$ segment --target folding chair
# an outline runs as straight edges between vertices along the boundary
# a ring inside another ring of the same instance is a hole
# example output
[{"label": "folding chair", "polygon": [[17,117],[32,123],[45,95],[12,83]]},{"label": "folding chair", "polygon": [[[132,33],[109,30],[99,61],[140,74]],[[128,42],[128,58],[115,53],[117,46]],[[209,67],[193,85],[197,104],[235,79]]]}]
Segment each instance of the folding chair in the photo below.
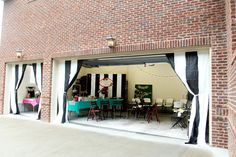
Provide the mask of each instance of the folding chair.
[{"label": "folding chair", "polygon": [[102,111],[97,104],[95,100],[90,100],[90,107],[88,115],[87,120],[90,118],[95,119],[97,122],[99,118],[102,119],[101,114]]},{"label": "folding chair", "polygon": [[160,124],[160,120],[159,115],[157,111],[157,105],[153,104],[155,105],[152,105],[150,109],[148,110],[147,115],[147,119],[148,123],[152,120],[153,116],[155,116],[158,123],[159,122]]}]

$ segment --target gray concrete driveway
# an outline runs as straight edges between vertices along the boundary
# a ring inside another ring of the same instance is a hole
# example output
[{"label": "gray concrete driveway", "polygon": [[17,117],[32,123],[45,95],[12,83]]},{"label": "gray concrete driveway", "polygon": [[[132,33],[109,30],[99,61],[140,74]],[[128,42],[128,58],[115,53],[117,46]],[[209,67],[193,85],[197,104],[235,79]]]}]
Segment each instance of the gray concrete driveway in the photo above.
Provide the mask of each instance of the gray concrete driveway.
[{"label": "gray concrete driveway", "polygon": [[31,121],[6,117],[7,116],[0,116],[0,156],[3,157],[200,157],[210,157],[214,155],[210,151],[201,149],[195,146],[173,144],[169,144],[165,142],[159,142],[147,141],[118,136],[107,135],[105,134],[87,131],[74,128],[70,128],[63,126],[49,124],[37,121]]}]

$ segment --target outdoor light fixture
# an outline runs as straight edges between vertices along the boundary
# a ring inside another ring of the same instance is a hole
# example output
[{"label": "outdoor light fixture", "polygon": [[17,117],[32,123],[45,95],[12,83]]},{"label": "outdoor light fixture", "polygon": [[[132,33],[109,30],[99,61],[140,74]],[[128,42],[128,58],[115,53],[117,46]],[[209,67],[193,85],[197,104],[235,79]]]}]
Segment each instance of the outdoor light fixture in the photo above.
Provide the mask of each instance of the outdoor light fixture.
[{"label": "outdoor light fixture", "polygon": [[114,48],[115,46],[115,38],[111,37],[113,36],[111,35],[106,38],[108,47],[110,48]]},{"label": "outdoor light fixture", "polygon": [[22,51],[23,53],[23,50],[19,48],[16,50],[16,54],[17,58],[22,58],[23,56]]}]

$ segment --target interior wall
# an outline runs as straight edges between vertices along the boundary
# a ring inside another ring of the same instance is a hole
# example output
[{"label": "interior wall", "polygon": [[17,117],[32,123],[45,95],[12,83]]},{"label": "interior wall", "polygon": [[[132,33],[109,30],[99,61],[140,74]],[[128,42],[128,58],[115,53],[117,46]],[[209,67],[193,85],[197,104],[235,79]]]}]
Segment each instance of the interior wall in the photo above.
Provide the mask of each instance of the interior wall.
[{"label": "interior wall", "polygon": [[[97,74],[125,74],[127,75],[128,70],[128,66],[102,66],[98,67],[95,67],[91,68],[81,67],[81,69],[79,73],[78,78],[80,78],[80,77],[85,75],[94,73]],[[68,91],[67,93],[68,99],[72,99],[72,86]]]},{"label": "interior wall", "polygon": [[156,64],[147,64],[146,66],[142,65],[117,66],[102,66],[98,68],[88,68],[82,67],[78,77],[79,78],[90,73],[103,74],[125,74],[127,75],[128,87],[128,99],[131,100],[134,96],[135,84],[152,84],[152,98],[153,98],[152,102],[154,102],[156,98],[161,98],[165,99],[168,98],[172,98],[176,100],[178,100],[182,98],[186,98],[187,92],[186,88],[185,87],[174,72],[169,64],[165,63],[160,63]]},{"label": "interior wall", "polygon": [[128,66],[101,66],[98,68],[99,67],[89,68],[82,67],[79,73],[79,74],[78,78],[79,77],[86,75],[90,73],[101,74],[127,74],[128,72]]},{"label": "interior wall", "polygon": [[168,98],[172,98],[176,100],[178,100],[182,98],[186,98],[187,92],[187,90],[183,84],[179,79],[171,67],[170,64],[165,63],[161,63],[157,64],[149,64],[152,66],[146,65],[146,67],[143,65],[134,65],[128,66],[128,87],[129,91],[128,92],[128,97],[130,101],[134,96],[135,84],[151,84],[152,86],[152,102],[155,102],[156,97],[157,98],[161,98],[165,99]]}]

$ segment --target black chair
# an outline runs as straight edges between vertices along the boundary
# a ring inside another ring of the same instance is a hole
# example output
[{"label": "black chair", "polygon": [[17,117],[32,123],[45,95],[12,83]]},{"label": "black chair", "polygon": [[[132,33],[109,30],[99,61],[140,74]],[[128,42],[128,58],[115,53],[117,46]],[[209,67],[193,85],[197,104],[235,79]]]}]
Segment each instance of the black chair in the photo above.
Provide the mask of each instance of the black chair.
[{"label": "black chair", "polygon": [[177,125],[181,128],[187,128],[188,126],[188,120],[189,114],[187,110],[182,111],[184,112],[176,112],[175,117],[171,117],[174,119],[175,119],[175,123],[173,124],[171,128],[175,127]]}]

